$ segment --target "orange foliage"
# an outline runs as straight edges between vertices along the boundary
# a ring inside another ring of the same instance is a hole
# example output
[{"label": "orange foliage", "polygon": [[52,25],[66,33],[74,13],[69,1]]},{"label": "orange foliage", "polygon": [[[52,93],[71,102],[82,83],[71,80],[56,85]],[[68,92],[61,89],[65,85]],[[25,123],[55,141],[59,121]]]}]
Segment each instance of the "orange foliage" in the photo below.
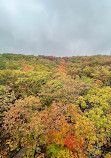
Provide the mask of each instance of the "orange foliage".
[{"label": "orange foliage", "polygon": [[26,72],[32,70],[27,64],[23,69],[22,71]]},{"label": "orange foliage", "polygon": [[66,66],[60,65],[59,66],[60,70],[65,73],[66,72],[65,67]]}]

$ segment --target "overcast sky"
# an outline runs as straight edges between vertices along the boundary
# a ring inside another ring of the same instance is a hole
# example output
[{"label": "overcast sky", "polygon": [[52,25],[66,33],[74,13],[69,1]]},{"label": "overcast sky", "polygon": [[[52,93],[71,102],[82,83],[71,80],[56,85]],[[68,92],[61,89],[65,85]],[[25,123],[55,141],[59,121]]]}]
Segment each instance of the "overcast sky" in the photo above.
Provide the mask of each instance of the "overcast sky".
[{"label": "overcast sky", "polygon": [[93,55],[100,54],[111,55],[111,0],[0,0],[0,53],[17,53],[39,55],[41,54],[46,55],[63,56],[86,55]]}]

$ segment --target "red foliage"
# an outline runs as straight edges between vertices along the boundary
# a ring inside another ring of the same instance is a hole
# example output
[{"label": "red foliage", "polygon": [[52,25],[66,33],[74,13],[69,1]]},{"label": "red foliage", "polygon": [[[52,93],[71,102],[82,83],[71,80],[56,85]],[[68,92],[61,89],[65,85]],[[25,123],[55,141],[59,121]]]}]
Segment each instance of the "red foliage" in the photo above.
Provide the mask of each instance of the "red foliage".
[{"label": "red foliage", "polygon": [[64,140],[65,144],[69,149],[70,150],[74,152],[74,153],[78,153],[76,154],[80,156],[83,158],[85,158],[84,152],[84,148],[86,147],[83,147],[84,139],[80,138],[78,139],[75,134],[73,135],[71,135],[67,134],[66,138]]}]

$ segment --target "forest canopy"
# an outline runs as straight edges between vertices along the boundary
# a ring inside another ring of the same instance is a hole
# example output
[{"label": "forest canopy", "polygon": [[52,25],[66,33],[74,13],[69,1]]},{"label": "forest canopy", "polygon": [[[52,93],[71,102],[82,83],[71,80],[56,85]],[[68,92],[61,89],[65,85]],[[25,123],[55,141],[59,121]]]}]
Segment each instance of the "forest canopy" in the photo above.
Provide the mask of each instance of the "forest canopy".
[{"label": "forest canopy", "polygon": [[89,158],[111,158],[111,56],[104,56],[100,55],[92,56],[85,56],[59,57],[39,55],[39,56],[16,54],[8,54],[0,54],[0,131],[0,158],[12,158],[18,154],[22,149],[26,149],[24,153],[21,157],[26,158]]}]

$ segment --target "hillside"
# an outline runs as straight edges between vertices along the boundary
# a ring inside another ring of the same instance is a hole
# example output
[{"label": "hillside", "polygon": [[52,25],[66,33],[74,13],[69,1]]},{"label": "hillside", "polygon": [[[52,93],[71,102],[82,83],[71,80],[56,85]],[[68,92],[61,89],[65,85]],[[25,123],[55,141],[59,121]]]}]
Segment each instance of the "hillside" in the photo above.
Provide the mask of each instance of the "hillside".
[{"label": "hillside", "polygon": [[47,56],[41,55],[37,56],[16,54],[0,54],[0,114],[1,118],[0,123],[0,137],[1,141],[0,150],[0,158],[13,158],[21,150],[25,149],[24,158],[73,158],[111,158],[111,56],[104,56],[100,55],[92,56],[84,56],[62,57]]}]

